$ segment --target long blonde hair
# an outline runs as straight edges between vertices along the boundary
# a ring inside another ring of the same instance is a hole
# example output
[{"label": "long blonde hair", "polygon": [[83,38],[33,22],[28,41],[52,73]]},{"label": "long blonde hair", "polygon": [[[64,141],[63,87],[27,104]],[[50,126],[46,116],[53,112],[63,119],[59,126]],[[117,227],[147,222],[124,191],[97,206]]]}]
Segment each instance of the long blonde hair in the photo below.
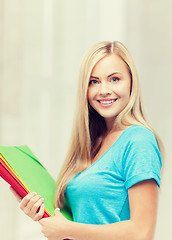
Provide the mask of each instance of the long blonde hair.
[{"label": "long blonde hair", "polygon": [[160,149],[161,151],[162,145],[161,140],[148,123],[146,119],[141,92],[139,81],[136,68],[132,58],[129,52],[123,44],[117,41],[113,42],[101,42],[93,46],[88,52],[82,62],[80,70],[78,86],[77,103],[75,117],[73,123],[71,138],[68,152],[57,183],[57,188],[55,196],[55,207],[62,207],[64,203],[64,195],[67,184],[74,176],[88,167],[94,154],[94,150],[97,139],[105,133],[106,129],[106,125],[104,120],[89,104],[87,98],[87,91],[91,73],[96,63],[104,57],[110,54],[116,54],[125,62],[131,77],[131,87],[129,103],[117,116],[114,124],[121,130],[124,126],[129,126],[135,124],[143,125],[147,127],[155,134]]}]

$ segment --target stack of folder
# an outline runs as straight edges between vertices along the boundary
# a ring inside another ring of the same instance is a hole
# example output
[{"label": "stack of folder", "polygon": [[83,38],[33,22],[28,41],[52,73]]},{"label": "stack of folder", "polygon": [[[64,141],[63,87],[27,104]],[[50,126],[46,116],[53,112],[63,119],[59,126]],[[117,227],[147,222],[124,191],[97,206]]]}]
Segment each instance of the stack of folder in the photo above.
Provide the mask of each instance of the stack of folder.
[{"label": "stack of folder", "polygon": [[[21,197],[22,198],[31,192],[35,192],[43,198],[44,198],[45,211],[43,217],[47,217],[54,216],[54,199],[56,186],[56,182],[54,180],[45,168],[39,161],[37,158],[27,146],[0,146],[0,175],[6,182],[10,184]],[[69,207],[67,203],[65,203],[64,207],[61,212],[67,219],[72,220],[72,215]]]}]

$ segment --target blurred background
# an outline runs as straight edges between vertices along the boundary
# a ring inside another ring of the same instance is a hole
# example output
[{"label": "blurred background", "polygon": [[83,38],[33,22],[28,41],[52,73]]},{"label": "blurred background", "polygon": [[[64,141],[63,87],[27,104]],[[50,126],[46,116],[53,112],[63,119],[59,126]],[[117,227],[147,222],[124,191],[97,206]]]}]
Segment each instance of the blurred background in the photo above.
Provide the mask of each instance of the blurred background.
[{"label": "blurred background", "polygon": [[[0,0],[0,145],[28,145],[56,180],[65,155],[68,144],[74,111],[77,78],[81,60],[88,48],[99,41],[110,40],[118,40],[124,43],[132,54],[138,69],[149,121],[162,138],[166,149],[166,157],[160,193],[158,217],[155,240],[171,240],[172,232],[171,224],[172,204],[171,205],[172,191],[170,184],[172,180],[172,153],[170,149],[172,130],[171,124],[172,120],[172,77],[172,16],[171,12],[172,6],[172,0],[36,0]],[[4,181],[0,178],[0,210],[1,214],[0,221],[0,240],[43,240],[38,223],[33,222],[19,210],[18,204]]]}]

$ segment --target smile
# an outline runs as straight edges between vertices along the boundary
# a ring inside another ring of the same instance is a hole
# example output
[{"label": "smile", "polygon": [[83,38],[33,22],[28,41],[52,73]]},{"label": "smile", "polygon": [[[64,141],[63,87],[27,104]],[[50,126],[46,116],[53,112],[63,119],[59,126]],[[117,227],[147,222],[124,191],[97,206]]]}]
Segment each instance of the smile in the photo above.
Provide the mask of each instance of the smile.
[{"label": "smile", "polygon": [[117,99],[118,98],[114,99],[110,99],[106,100],[107,99],[97,100],[102,106],[107,107],[111,106]]}]

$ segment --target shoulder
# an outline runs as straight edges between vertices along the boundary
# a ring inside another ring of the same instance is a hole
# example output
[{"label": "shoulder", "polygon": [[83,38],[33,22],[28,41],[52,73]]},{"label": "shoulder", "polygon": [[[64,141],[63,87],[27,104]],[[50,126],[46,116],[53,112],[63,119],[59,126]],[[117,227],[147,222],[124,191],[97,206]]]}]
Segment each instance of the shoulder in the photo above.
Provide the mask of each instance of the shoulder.
[{"label": "shoulder", "polygon": [[142,125],[133,125],[127,129],[125,137],[127,139],[125,145],[124,157],[129,158],[144,160],[142,159],[152,159],[152,160],[156,158],[160,160],[161,163],[161,156],[156,138],[154,134],[151,130],[146,127]]},{"label": "shoulder", "polygon": [[149,155],[149,157],[158,156],[158,158],[161,158],[159,149],[156,137],[152,131],[146,127],[142,125],[134,125],[124,130],[127,132],[124,134],[125,139],[124,150],[125,156],[133,155],[137,156],[136,155],[140,158],[143,158],[144,155],[146,159]]},{"label": "shoulder", "polygon": [[149,143],[151,142],[155,144],[157,144],[156,138],[153,132],[148,128],[142,125],[134,125],[130,127],[128,127],[125,131],[124,129],[124,133],[126,130],[126,132],[125,136],[128,141],[128,142],[133,143],[141,143],[143,144],[145,142],[149,142]]},{"label": "shoulder", "polygon": [[123,153],[122,166],[122,167],[126,182],[126,187],[128,188],[130,187],[137,182],[152,178],[156,180],[159,186],[160,186],[160,173],[162,165],[162,161],[161,156],[156,139],[155,135],[154,134],[151,130],[144,126],[140,125],[133,125],[127,129],[125,136],[127,140],[126,139],[125,149]]}]

